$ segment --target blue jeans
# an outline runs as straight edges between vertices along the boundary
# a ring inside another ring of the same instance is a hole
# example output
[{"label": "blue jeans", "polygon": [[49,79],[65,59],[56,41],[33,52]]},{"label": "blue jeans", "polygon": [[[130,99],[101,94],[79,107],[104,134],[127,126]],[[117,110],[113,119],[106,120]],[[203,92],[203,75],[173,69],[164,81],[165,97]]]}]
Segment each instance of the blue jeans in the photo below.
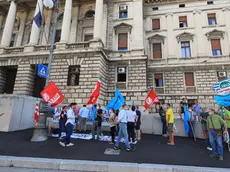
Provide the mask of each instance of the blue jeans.
[{"label": "blue jeans", "polygon": [[127,123],[119,123],[119,127],[118,140],[117,138],[115,146],[118,147],[119,147],[120,139],[121,141],[122,136],[124,136],[126,148],[129,149],[131,148],[129,143],[128,140],[127,125]]},{"label": "blue jeans", "polygon": [[62,143],[63,141],[66,145],[70,143],[71,139],[71,135],[72,135],[74,129],[74,125],[70,123],[69,122],[66,126],[66,136],[62,139]]},{"label": "blue jeans", "polygon": [[65,121],[61,120],[59,120],[59,137],[61,137],[61,133],[64,131],[65,127]]},{"label": "blue jeans", "polygon": [[161,119],[162,125],[162,135],[165,135],[167,131],[166,120],[167,119]]},{"label": "blue jeans", "polygon": [[216,131],[215,131],[211,129],[209,131],[209,139],[212,149],[212,154],[218,157],[222,156],[223,158],[223,149],[222,140],[222,136],[218,136]]}]

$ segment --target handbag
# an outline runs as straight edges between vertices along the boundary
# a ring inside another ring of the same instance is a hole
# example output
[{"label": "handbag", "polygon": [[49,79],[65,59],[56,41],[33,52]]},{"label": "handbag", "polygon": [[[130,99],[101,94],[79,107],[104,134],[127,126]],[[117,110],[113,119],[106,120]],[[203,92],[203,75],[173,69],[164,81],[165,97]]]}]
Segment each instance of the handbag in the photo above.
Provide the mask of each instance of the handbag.
[{"label": "handbag", "polygon": [[220,129],[218,130],[217,128],[216,130],[213,124],[212,117],[210,116],[211,121],[212,125],[214,131],[216,132],[217,136],[222,136],[222,130]]}]

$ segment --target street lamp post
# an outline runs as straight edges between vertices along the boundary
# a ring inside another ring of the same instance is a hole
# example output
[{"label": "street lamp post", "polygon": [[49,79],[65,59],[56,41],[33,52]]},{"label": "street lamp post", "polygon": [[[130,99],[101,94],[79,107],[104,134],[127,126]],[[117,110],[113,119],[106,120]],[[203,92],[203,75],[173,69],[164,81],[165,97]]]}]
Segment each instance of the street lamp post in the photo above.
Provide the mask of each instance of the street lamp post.
[{"label": "street lamp post", "polygon": [[[37,125],[34,129],[33,134],[31,141],[34,142],[38,142],[47,140],[47,133],[46,120],[47,114],[51,112],[51,109],[47,103],[42,100],[41,99],[39,106],[39,120]],[[57,20],[59,13],[59,8],[60,0],[54,0],[54,5],[55,15],[52,28],[51,44],[49,57],[48,62],[48,77],[46,78],[46,82],[45,86],[47,86],[49,84],[50,78],[50,73],[52,64],[52,60],[53,56],[55,39],[56,32],[56,28]]]}]

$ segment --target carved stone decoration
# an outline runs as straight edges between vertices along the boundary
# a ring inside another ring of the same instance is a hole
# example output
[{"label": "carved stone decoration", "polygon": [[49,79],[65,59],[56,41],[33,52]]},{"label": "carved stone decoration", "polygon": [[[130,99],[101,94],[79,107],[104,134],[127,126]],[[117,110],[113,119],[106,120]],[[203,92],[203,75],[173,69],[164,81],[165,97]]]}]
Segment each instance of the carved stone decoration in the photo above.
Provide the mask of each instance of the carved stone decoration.
[{"label": "carved stone decoration", "polygon": [[224,36],[225,32],[223,31],[219,31],[221,30],[214,29],[214,30],[209,32],[205,34],[208,38],[208,40],[213,39],[222,39],[220,38],[224,39]]},{"label": "carved stone decoration", "polygon": [[67,58],[67,62],[69,66],[73,66],[78,65],[80,66],[84,60],[82,59],[84,58],[79,58],[76,56],[73,57],[68,59]]},{"label": "carved stone decoration", "polygon": [[166,37],[158,34],[156,34],[148,38],[150,44],[155,43],[162,43],[160,42],[164,43],[165,38]]},{"label": "carved stone decoration", "polygon": [[29,59],[31,65],[32,64],[48,64],[48,58],[46,57],[35,57],[37,56],[34,57]]},{"label": "carved stone decoration", "polygon": [[0,65],[3,66],[15,66],[19,65],[22,60],[21,58],[17,58],[15,59],[8,59],[0,60]]},{"label": "carved stone decoration", "polygon": [[183,41],[191,41],[192,40],[193,42],[194,34],[188,33],[189,32],[184,32],[180,34],[176,36],[176,37],[178,41],[178,42]]},{"label": "carved stone decoration", "polygon": [[20,26],[20,18],[17,16],[15,20],[14,27],[14,31],[18,31]]},{"label": "carved stone decoration", "polygon": [[114,26],[115,34],[117,34],[117,30],[120,29],[128,29],[131,34],[132,26],[132,25],[125,23],[121,22],[123,23],[117,24],[119,25]]}]

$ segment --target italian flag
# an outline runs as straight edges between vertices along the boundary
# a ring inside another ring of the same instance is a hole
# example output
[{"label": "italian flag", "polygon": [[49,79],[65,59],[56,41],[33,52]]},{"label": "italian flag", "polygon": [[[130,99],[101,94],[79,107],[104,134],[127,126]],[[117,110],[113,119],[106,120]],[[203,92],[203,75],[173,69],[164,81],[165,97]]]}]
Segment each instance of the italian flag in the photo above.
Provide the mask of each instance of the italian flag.
[{"label": "italian flag", "polygon": [[35,106],[34,118],[35,122],[35,126],[38,124],[39,120],[39,106],[38,99]]},{"label": "italian flag", "polygon": [[100,89],[102,80],[102,77],[100,77],[97,82],[96,85],[96,86],[93,92],[90,97],[89,101],[88,101],[87,105],[92,104],[96,104],[97,101],[100,93]]}]

